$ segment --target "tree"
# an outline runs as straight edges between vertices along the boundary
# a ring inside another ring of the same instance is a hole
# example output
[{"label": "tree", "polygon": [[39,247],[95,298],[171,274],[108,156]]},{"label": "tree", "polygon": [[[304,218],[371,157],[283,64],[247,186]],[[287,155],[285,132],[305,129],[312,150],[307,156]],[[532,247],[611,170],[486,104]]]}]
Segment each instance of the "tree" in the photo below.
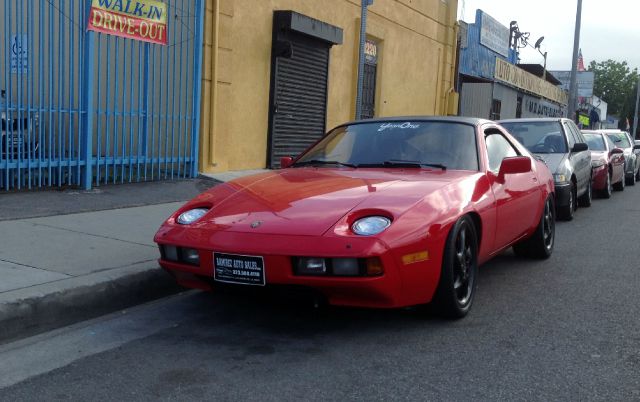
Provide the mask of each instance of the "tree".
[{"label": "tree", "polygon": [[628,118],[632,121],[635,105],[636,86],[638,81],[638,71],[636,67],[631,71],[626,61],[618,62],[610,59],[602,62],[591,61],[587,71],[594,71],[594,94],[608,103],[608,113],[619,116],[622,122]]}]

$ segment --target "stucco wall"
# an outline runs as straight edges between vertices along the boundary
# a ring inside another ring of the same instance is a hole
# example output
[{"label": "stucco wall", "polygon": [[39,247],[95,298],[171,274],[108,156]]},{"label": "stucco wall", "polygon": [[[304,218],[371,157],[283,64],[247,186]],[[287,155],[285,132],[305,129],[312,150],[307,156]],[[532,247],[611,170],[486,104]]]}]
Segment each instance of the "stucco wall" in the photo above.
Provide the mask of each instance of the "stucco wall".
[{"label": "stucco wall", "polygon": [[[274,10],[291,10],[339,27],[343,29],[343,44],[331,47],[327,112],[327,129],[355,117],[355,105],[360,15],[360,0],[209,0],[206,4],[202,118],[200,170],[206,172],[261,168],[266,166],[270,81],[272,23]],[[367,33],[369,37],[379,41],[379,53],[376,104],[376,116],[424,114],[447,114],[448,95],[453,91],[455,52],[455,23],[457,0],[376,0],[369,10]]]}]

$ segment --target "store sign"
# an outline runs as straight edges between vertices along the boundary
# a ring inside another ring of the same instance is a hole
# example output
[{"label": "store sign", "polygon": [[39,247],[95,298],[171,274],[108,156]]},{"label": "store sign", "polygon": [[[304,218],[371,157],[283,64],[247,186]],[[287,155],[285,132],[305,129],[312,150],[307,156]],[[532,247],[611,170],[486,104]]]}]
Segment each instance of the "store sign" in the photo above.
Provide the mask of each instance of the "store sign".
[{"label": "store sign", "polygon": [[[576,79],[577,89],[577,96],[586,98],[593,96],[594,80],[594,72],[588,71],[577,71]],[[558,79],[562,83],[560,87],[569,92],[571,76],[571,71],[551,71],[551,74]]]},{"label": "store sign", "polygon": [[92,0],[87,29],[99,32],[142,41],[167,45],[167,6],[160,1],[146,0]]},{"label": "store sign", "polygon": [[494,75],[495,79],[502,81],[510,85],[564,105],[568,104],[568,94],[560,88],[522,69],[499,58],[496,58],[495,72]]},{"label": "store sign", "polygon": [[486,47],[506,57],[509,55],[509,45],[510,33],[509,29],[487,14],[483,12],[481,18],[480,43]]},{"label": "store sign", "polygon": [[365,61],[366,63],[373,64],[377,64],[377,56],[378,58],[377,51],[378,53],[377,45],[376,43],[370,40],[366,40],[364,49]]},{"label": "store sign", "polygon": [[560,105],[546,101],[543,99],[525,95],[523,98],[522,113],[522,117],[562,117],[564,114],[564,109]]}]

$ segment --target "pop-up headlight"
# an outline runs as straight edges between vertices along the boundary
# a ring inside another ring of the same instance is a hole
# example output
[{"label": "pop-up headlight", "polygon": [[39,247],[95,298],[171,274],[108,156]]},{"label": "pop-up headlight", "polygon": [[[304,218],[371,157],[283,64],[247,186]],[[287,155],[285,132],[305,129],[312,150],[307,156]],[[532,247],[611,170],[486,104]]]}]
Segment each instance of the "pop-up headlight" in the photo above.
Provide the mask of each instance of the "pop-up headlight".
[{"label": "pop-up headlight", "polygon": [[380,233],[390,226],[391,222],[389,218],[382,216],[369,216],[357,220],[353,223],[352,228],[353,232],[359,235],[366,236],[375,235]]},{"label": "pop-up headlight", "polygon": [[182,213],[178,216],[177,221],[180,224],[186,225],[191,224],[195,222],[207,213],[209,209],[207,208],[193,208],[195,209],[188,210]]}]

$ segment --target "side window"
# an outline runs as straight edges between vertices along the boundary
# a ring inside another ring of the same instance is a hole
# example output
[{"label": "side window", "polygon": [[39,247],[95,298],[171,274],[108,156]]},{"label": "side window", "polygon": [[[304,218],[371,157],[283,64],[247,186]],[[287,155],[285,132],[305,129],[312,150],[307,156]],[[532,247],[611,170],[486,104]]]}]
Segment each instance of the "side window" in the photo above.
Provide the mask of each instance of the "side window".
[{"label": "side window", "polygon": [[578,129],[576,125],[571,122],[570,124],[569,122],[569,127],[571,128],[574,135],[575,142],[578,143],[586,143],[586,141],[582,135],[581,131]]},{"label": "side window", "polygon": [[568,142],[568,146],[570,150],[572,149],[576,142],[575,135],[572,130],[570,125],[564,122],[563,127],[566,133],[566,137]]},{"label": "side window", "polygon": [[570,125],[572,128],[576,137],[576,142],[582,143],[586,143],[586,140],[582,134],[582,132],[574,125],[576,124],[570,124]]},{"label": "side window", "polygon": [[511,144],[500,133],[494,132],[485,133],[485,137],[489,166],[489,170],[496,173],[498,172],[503,158],[517,156],[518,154]]},{"label": "side window", "polygon": [[613,142],[608,135],[604,135],[605,141],[607,142],[609,150],[613,150],[611,149],[616,148],[616,146]]}]

